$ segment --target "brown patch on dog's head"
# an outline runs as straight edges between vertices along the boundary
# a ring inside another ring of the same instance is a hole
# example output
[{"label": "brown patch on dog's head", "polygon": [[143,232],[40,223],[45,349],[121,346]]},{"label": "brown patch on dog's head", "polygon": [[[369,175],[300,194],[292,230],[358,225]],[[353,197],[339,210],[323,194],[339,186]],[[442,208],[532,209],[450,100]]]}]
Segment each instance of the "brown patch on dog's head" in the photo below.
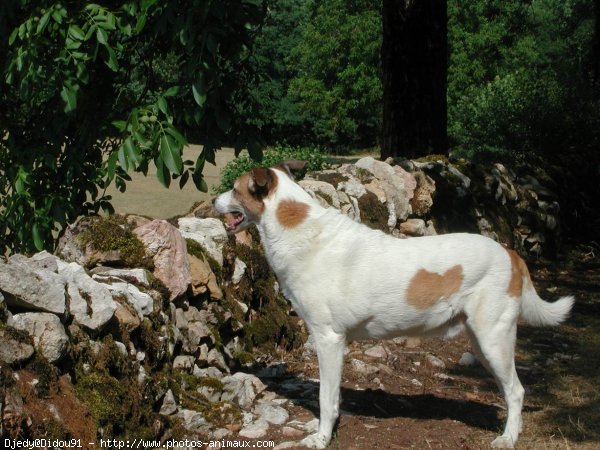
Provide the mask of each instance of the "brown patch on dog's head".
[{"label": "brown patch on dog's head", "polygon": [[236,201],[240,203],[246,212],[250,221],[257,221],[264,210],[264,204],[263,199],[273,193],[277,186],[277,175],[271,169],[265,168],[256,168],[240,176],[235,182],[232,194]]},{"label": "brown patch on dog's head", "polygon": [[277,220],[283,228],[291,229],[296,227],[305,221],[308,216],[309,209],[309,205],[305,203],[293,200],[283,200],[278,204],[276,212]]},{"label": "brown patch on dog's head", "polygon": [[529,271],[523,259],[519,256],[517,252],[513,250],[507,250],[510,258],[511,266],[511,278],[507,290],[509,296],[517,298],[521,297],[524,283],[531,283]]},{"label": "brown patch on dog's head", "polygon": [[424,310],[432,306],[441,299],[447,299],[452,295],[459,291],[464,277],[462,265],[456,265],[449,269],[441,275],[437,273],[428,271],[424,269],[420,269],[412,278],[407,289],[406,294],[407,302],[417,309]]}]

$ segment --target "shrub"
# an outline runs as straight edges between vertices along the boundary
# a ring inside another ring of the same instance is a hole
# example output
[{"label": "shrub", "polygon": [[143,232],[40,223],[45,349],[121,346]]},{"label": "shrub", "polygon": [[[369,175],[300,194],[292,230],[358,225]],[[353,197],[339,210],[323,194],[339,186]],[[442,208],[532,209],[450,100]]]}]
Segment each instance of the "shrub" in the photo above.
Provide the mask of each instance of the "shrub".
[{"label": "shrub", "polygon": [[248,155],[243,155],[229,162],[221,171],[221,182],[219,186],[214,189],[216,193],[221,193],[231,189],[235,181],[239,176],[255,167],[271,167],[289,159],[295,159],[309,161],[305,170],[299,174],[300,179],[308,171],[322,170],[326,164],[323,150],[317,147],[294,147],[278,144],[267,149],[264,153],[261,163],[251,159]]}]

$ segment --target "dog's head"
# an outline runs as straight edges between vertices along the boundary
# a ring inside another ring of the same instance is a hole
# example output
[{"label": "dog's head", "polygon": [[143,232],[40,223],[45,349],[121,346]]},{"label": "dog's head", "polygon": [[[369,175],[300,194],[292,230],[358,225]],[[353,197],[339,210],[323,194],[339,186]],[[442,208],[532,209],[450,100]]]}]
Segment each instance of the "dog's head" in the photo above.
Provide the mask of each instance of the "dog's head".
[{"label": "dog's head", "polygon": [[252,224],[258,224],[265,209],[265,202],[274,197],[280,184],[281,177],[288,177],[293,180],[293,172],[301,170],[307,165],[307,161],[293,160],[287,160],[272,168],[255,168],[239,177],[235,182],[233,189],[218,196],[214,203],[214,207],[219,213],[224,215],[226,228],[229,233],[236,233],[245,229]]}]

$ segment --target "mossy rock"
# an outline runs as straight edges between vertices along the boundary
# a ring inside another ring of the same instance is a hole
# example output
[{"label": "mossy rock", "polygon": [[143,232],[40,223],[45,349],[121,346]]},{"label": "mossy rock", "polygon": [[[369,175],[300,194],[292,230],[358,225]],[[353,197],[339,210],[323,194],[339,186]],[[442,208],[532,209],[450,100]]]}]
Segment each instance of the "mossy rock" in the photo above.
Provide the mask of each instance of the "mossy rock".
[{"label": "mossy rock", "polygon": [[348,176],[337,172],[325,172],[327,173],[319,172],[315,172],[312,176],[315,180],[320,181],[326,182],[332,185],[337,188],[340,183],[350,180]]},{"label": "mossy rock", "polygon": [[89,247],[98,252],[114,252],[118,254],[118,258],[124,267],[140,267],[149,269],[153,269],[152,259],[146,255],[144,244],[138,238],[133,231],[133,225],[126,221],[124,217],[114,215],[106,217],[98,217],[90,218],[86,228],[76,237],[83,247]]},{"label": "mossy rock", "polygon": [[367,191],[365,194],[358,198],[358,203],[360,211],[362,224],[363,223],[371,228],[381,230],[387,232],[388,231],[388,225],[389,213],[388,209],[384,204],[380,202],[378,198],[374,193]]}]

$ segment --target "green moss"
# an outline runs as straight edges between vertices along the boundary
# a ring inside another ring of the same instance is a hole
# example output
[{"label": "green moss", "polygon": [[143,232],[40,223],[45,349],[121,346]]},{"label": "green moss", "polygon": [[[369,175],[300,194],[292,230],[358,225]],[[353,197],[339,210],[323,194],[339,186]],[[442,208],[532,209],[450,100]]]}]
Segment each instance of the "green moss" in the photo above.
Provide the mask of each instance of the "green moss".
[{"label": "green moss", "polygon": [[105,336],[102,342],[102,345],[98,353],[94,359],[93,364],[98,371],[105,371],[115,376],[124,376],[131,375],[132,370],[128,360],[117,346],[111,334]]},{"label": "green moss", "polygon": [[378,229],[384,231],[388,231],[388,224],[389,212],[386,206],[382,204],[374,193],[368,191],[358,199],[359,208],[361,212],[361,222],[374,229]]},{"label": "green moss", "polygon": [[254,363],[256,358],[253,354],[249,352],[241,351],[242,352],[238,352],[233,355],[234,360],[240,365],[245,365]]},{"label": "green moss", "polygon": [[365,169],[356,166],[355,171],[356,177],[363,183],[369,182],[370,181],[374,178],[373,174],[369,171]]},{"label": "green moss", "polygon": [[323,199],[328,205],[332,206],[333,204],[333,200],[331,196],[323,192],[318,192],[318,194],[317,195]]},{"label": "green moss", "polygon": [[218,427],[224,427],[225,425],[237,423],[237,424],[241,424],[243,420],[243,416],[238,406],[228,402],[214,402],[208,407],[203,409],[201,412],[206,420]]},{"label": "green moss", "polygon": [[314,178],[319,181],[327,182],[337,188],[340,182],[341,183],[349,180],[349,177],[345,175],[337,172],[326,173],[318,172],[314,174]]},{"label": "green moss", "polygon": [[298,345],[302,342],[302,337],[299,329],[288,313],[288,306],[285,300],[281,297],[277,297],[265,305],[260,311],[260,316],[246,326],[246,343],[248,348],[258,347],[260,349],[268,349],[272,348],[273,343],[277,343],[287,348],[292,348]]},{"label": "green moss", "polygon": [[93,419],[98,426],[111,426],[115,423],[121,422],[124,414],[121,408],[123,400],[127,394],[124,390],[124,386],[117,379],[105,374],[97,372],[94,372],[83,376],[79,379],[75,388],[75,392],[77,396],[89,409]]},{"label": "green moss", "polygon": [[159,331],[160,327],[158,324],[154,324],[147,316],[142,322],[139,328],[139,340],[145,350],[148,359],[148,363],[154,366],[160,361],[160,357],[164,350],[162,342],[160,338],[161,336]]},{"label": "green moss", "polygon": [[117,216],[111,216],[107,217],[99,217],[90,219],[89,226],[77,237],[83,245],[89,245],[95,250],[104,252],[117,251],[125,266],[130,267],[143,267],[151,269],[153,267],[152,260],[146,256],[144,245],[133,232],[133,226],[127,222],[124,218]]},{"label": "green moss", "polygon": [[224,387],[223,383],[220,380],[213,377],[203,377],[199,379],[198,384],[201,387],[207,387],[212,389],[216,391],[223,391]]},{"label": "green moss", "polygon": [[56,382],[58,379],[59,373],[57,368],[51,364],[40,354],[36,351],[33,360],[28,364],[28,368],[37,375],[38,382],[35,387],[36,392],[39,397],[44,398],[50,395],[52,390],[56,386]]}]

